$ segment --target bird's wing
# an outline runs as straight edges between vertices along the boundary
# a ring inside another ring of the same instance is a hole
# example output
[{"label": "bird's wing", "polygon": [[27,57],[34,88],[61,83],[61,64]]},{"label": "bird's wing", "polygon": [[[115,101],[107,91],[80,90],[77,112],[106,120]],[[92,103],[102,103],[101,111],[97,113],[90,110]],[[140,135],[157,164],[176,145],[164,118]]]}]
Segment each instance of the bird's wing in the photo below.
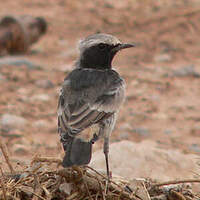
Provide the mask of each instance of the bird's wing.
[{"label": "bird's wing", "polygon": [[[79,101],[72,104],[67,104],[69,103],[65,102],[64,98],[61,94],[59,100],[58,117],[59,125],[61,129],[65,132],[69,132],[69,129],[75,134],[88,127],[106,118],[107,118],[113,114],[113,112],[108,110],[104,109],[102,103],[98,102],[98,106],[96,103],[92,104],[84,101]],[[100,111],[97,109],[101,107]]]},{"label": "bird's wing", "polygon": [[[73,94],[69,92],[71,89],[67,82],[63,88],[62,87],[61,93],[59,98],[58,111],[58,125],[62,132],[67,132],[73,135],[92,125],[101,121],[109,117],[118,110],[120,102],[123,97],[123,87],[121,83],[114,84],[110,87],[106,88],[100,95],[96,95],[94,101],[89,100],[86,98],[79,96],[74,93]],[[67,98],[67,95],[76,96],[73,98],[77,100],[72,101]],[[89,91],[94,94],[93,88],[92,88],[84,93],[88,94],[90,97]],[[95,92],[98,93],[98,91]]]}]

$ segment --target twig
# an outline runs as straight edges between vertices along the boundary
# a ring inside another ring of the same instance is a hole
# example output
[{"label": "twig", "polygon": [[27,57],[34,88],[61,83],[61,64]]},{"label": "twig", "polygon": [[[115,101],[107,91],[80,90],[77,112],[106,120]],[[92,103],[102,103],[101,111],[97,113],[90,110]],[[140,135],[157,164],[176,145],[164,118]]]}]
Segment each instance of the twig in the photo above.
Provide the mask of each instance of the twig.
[{"label": "twig", "polygon": [[34,192],[24,188],[22,189],[21,187],[20,190],[25,191],[31,193],[37,197],[43,200],[47,200],[46,199],[39,195]]},{"label": "twig", "polygon": [[34,174],[34,192],[39,195],[37,196],[35,196],[31,199],[34,200],[38,200],[39,197],[37,197],[40,196],[42,193],[43,189],[42,189],[37,176],[38,175]]},{"label": "twig", "polygon": [[92,200],[92,198],[88,187],[87,183],[83,182],[85,186],[87,192],[90,200]]},{"label": "twig", "polygon": [[[98,171],[92,168],[93,167],[85,166],[96,173],[103,178],[108,181],[108,178],[102,174],[98,172]],[[118,187],[123,190],[123,188],[118,184],[111,180],[109,180],[109,181]]]},{"label": "twig", "polygon": [[52,199],[52,195],[51,194],[45,186],[42,186],[42,188],[44,191],[46,195],[46,200],[51,200]]},{"label": "twig", "polygon": [[0,141],[0,148],[3,154],[7,164],[12,174],[14,174],[15,171],[14,170],[11,164],[8,154],[6,150],[6,146],[1,142],[2,140],[1,138]]},{"label": "twig", "polygon": [[1,179],[4,179],[3,171],[0,165],[1,176],[0,181],[3,193],[3,196],[5,200],[7,200],[6,191],[5,182],[6,181]]},{"label": "twig", "polygon": [[66,198],[66,200],[69,200],[76,199],[74,198],[79,196],[79,192],[74,192],[73,194]]},{"label": "twig", "polygon": [[181,180],[169,181],[161,183],[157,183],[152,185],[154,187],[158,187],[162,186],[175,184],[188,183],[196,183],[194,182],[199,183],[200,183],[200,179],[188,179],[184,180]]},{"label": "twig", "polygon": [[37,162],[45,162],[56,163],[61,164],[62,162],[62,160],[58,158],[48,157],[41,157],[35,156],[32,160],[31,164],[32,163]]}]

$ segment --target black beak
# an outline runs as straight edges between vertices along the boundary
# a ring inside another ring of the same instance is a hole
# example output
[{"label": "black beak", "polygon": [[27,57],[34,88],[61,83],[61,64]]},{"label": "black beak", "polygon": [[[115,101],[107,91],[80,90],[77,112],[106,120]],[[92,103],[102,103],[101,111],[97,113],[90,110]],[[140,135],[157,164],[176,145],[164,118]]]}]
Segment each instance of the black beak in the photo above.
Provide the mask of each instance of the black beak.
[{"label": "black beak", "polygon": [[128,44],[124,43],[126,44],[120,44],[113,48],[112,51],[116,52],[122,49],[134,47],[137,45],[133,44]]}]

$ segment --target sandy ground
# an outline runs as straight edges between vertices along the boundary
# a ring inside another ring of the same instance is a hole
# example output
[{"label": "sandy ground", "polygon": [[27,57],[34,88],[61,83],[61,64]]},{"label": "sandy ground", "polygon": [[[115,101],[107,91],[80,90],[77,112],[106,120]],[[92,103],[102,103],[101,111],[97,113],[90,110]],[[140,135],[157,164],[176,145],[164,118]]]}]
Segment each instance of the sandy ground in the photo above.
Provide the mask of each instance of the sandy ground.
[{"label": "sandy ground", "polygon": [[[114,66],[124,78],[127,84],[127,99],[119,115],[115,130],[112,135],[111,142],[127,139],[131,141],[141,142],[146,139],[156,141],[159,148],[172,149],[179,149],[185,153],[200,154],[200,67],[200,47],[199,30],[200,4],[196,1],[178,1],[174,3],[170,1],[154,2],[144,4],[136,1],[87,1],[83,5],[80,1],[48,0],[44,1],[40,0],[30,1],[19,0],[15,1],[8,0],[4,2],[0,9],[1,15],[16,14],[22,15],[27,14],[45,17],[49,25],[47,34],[36,44],[30,50],[26,55],[20,55],[19,59],[26,59],[37,65],[39,69],[29,69],[25,66],[14,66],[0,67],[0,73],[3,78],[0,82],[0,121],[5,114],[11,114],[24,118],[26,121],[19,125],[4,126],[0,123],[0,133],[2,141],[7,144],[12,160],[21,163],[28,161],[36,154],[61,157],[63,153],[57,132],[57,105],[59,89],[64,78],[71,69],[78,54],[77,49],[77,43],[81,38],[99,31],[112,34],[127,42],[135,42],[139,45],[134,49],[123,51],[114,59]],[[102,140],[95,145],[95,149],[101,148]],[[44,85],[41,80],[48,80],[51,84]]]}]

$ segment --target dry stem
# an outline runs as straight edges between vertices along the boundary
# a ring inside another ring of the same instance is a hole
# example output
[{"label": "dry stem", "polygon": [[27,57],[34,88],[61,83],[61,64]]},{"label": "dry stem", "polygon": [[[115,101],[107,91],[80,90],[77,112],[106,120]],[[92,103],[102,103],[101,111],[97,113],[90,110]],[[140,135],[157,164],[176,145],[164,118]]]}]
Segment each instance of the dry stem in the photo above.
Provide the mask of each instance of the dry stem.
[{"label": "dry stem", "polygon": [[2,139],[0,137],[0,148],[2,152],[8,166],[12,174],[14,174],[14,170],[11,163],[6,149],[6,145],[2,143]]}]

